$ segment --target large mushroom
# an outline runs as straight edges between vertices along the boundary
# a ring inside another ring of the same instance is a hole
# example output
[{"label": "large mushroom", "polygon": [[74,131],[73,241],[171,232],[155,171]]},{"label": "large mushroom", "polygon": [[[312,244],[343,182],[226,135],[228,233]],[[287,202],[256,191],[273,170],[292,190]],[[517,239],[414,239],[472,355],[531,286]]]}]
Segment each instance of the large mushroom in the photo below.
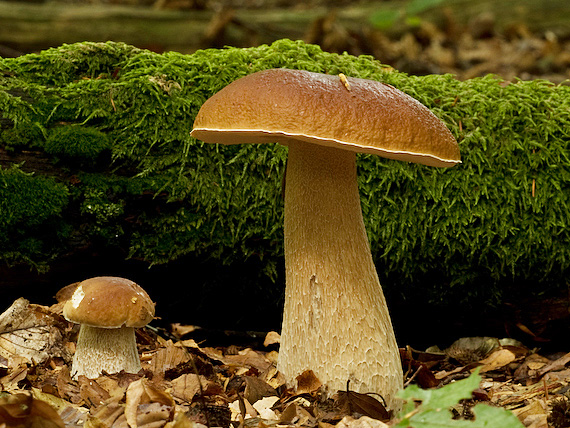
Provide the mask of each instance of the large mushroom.
[{"label": "large mushroom", "polygon": [[141,368],[135,337],[135,328],[142,327],[149,323],[154,317],[154,304],[146,292],[133,281],[121,277],[100,276],[81,281],[71,296],[64,304],[63,315],[68,321],[80,324],[78,339],[71,372],[73,378],[83,375],[91,379],[97,378],[104,372],[111,374],[120,372],[137,373]]},{"label": "large mushroom", "polygon": [[242,143],[281,143],[288,147],[285,193],[284,224],[286,279],[285,301],[278,367],[291,386],[300,373],[310,368],[331,392],[345,389],[349,380],[351,391],[380,393],[392,409],[400,408],[395,393],[402,388],[403,378],[399,352],[387,306],[372,257],[362,215],[357,180],[356,153],[370,153],[393,159],[440,167],[449,167],[461,162],[457,141],[443,123],[421,103],[392,86],[376,81],[287,69],[272,69],[251,74],[229,84],[205,102],[196,117],[191,135],[207,143],[237,144]]}]

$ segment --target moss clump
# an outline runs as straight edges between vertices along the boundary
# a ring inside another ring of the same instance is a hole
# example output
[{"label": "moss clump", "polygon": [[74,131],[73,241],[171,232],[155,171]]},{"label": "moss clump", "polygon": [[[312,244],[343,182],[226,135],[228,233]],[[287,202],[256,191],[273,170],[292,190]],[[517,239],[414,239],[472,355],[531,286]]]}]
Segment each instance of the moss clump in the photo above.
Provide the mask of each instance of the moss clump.
[{"label": "moss clump", "polygon": [[69,125],[53,128],[50,132],[48,137],[45,142],[44,149],[46,153],[76,167],[87,166],[95,164],[105,151],[110,150],[111,144],[108,135],[94,128],[76,125]]},{"label": "moss clump", "polygon": [[8,169],[0,168],[0,231],[0,258],[9,264],[21,262],[27,263],[41,270],[47,268],[46,263],[61,251],[64,241],[69,238],[70,228],[59,218],[68,204],[68,191],[66,186],[49,177],[29,175],[14,167]]},{"label": "moss clump", "polygon": [[[390,69],[370,57],[330,54],[313,45],[281,39],[269,46],[198,51],[190,56],[172,52],[158,54],[116,43],[84,43],[64,46],[21,58],[0,60],[0,78],[1,146],[15,155],[24,148],[48,151],[46,142],[62,124],[77,123],[107,135],[111,161],[96,173],[85,164],[80,172],[63,178],[71,194],[61,219],[84,242],[98,241],[125,249],[129,255],[153,263],[167,263],[188,253],[206,255],[231,264],[253,257],[263,260],[266,274],[275,275],[277,262],[282,256],[282,210],[281,187],[287,150],[279,145],[218,147],[194,141],[189,135],[194,117],[205,99],[239,77],[265,68],[283,67],[380,80],[397,87],[422,102],[447,124],[460,143],[463,163],[453,169],[443,170],[361,155],[358,166],[363,210],[375,260],[389,292],[391,283],[404,293],[413,292],[432,301],[462,302],[472,299],[494,303],[517,282],[541,283],[541,288],[563,284],[570,267],[570,158],[570,87],[539,81],[507,83],[492,76],[461,82],[450,75],[410,76]],[[40,262],[40,252],[21,253],[21,257]],[[11,242],[7,229],[0,229],[4,242]],[[56,247],[50,257],[58,256]]]}]

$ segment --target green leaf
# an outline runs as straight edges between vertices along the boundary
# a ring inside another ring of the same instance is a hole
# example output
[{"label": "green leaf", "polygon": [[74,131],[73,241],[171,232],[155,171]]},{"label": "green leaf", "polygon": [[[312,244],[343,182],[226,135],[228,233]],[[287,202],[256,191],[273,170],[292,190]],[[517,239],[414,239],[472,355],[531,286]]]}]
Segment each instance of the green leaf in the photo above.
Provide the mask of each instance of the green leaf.
[{"label": "green leaf", "polygon": [[471,409],[475,415],[475,420],[478,425],[472,425],[472,427],[491,427],[516,428],[521,428],[523,425],[513,413],[503,408],[494,407],[483,404],[478,404]]},{"label": "green leaf", "polygon": [[[396,427],[417,428],[443,428],[447,427],[458,428],[475,428],[490,427],[513,428],[523,428],[522,424],[515,415],[505,409],[479,404],[473,407],[472,411],[475,416],[474,420],[454,419],[449,408],[463,399],[471,398],[472,391],[478,387],[481,379],[477,371],[467,378],[447,385],[439,389],[425,390],[413,385],[400,392],[398,396],[408,401],[399,416],[400,420]],[[414,403],[418,401],[420,402],[414,409]]]},{"label": "green leaf", "polygon": [[399,397],[408,400],[421,400],[423,409],[438,409],[451,407],[463,399],[471,398],[472,391],[478,387],[480,382],[480,377],[477,371],[465,379],[451,383],[441,388],[425,390],[420,388],[416,385],[412,385],[399,393]]}]

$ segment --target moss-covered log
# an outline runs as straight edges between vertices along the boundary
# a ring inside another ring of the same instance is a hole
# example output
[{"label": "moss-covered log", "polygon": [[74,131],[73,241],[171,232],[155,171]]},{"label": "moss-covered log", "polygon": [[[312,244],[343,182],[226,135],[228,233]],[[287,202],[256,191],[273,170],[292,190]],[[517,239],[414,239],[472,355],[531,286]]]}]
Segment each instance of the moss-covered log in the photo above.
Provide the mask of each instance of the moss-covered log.
[{"label": "moss-covered log", "polygon": [[449,75],[409,76],[384,66],[372,58],[325,53],[316,46],[283,40],[266,47],[198,51],[191,55],[172,53],[158,54],[117,43],[85,43],[69,45],[14,59],[0,60],[0,257],[5,264],[26,263],[44,269],[55,259],[80,247],[121,248],[131,257],[153,264],[168,263],[188,254],[203,255],[231,264],[254,258],[261,260],[265,275],[274,275],[282,253],[282,182],[287,149],[280,146],[207,146],[189,136],[195,114],[208,97],[238,77],[266,68],[287,67],[380,80],[393,85],[421,101],[446,123],[460,143],[464,163],[448,171],[368,156],[359,157],[359,176],[363,210],[375,259],[388,290],[436,301],[461,302],[473,297],[478,302],[498,302],[509,289],[537,293],[562,285],[570,267],[570,87],[542,81],[522,81],[510,84],[492,76],[461,82]]}]

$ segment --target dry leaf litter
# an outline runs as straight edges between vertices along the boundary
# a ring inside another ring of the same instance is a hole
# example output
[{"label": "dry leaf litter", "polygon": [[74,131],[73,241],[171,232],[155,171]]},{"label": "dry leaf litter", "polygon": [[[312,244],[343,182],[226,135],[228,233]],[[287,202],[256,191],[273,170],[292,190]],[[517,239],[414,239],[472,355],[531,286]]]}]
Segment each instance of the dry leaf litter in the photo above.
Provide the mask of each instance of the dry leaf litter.
[{"label": "dry leaf litter", "polygon": [[[70,368],[78,327],[66,321],[61,314],[61,303],[49,307],[36,305],[20,297],[0,317],[0,427],[173,428],[233,427],[237,428],[287,426],[357,428],[381,428],[395,424],[398,420],[384,408],[381,397],[350,391],[350,384],[328,400],[323,392],[323,385],[311,371],[299,375],[297,389],[288,389],[276,368],[278,333],[267,333],[264,349],[202,347],[189,337],[196,327],[174,325],[171,331],[157,330],[151,326],[136,331],[142,368],[138,374],[105,374],[93,380],[80,376],[77,381],[71,379]],[[524,425],[531,428],[569,426],[570,353],[545,356],[513,340],[481,337],[459,339],[445,350],[435,348],[420,352],[409,347],[401,349],[406,385],[414,383],[425,389],[438,387],[466,377],[478,366],[483,379],[471,400],[464,400],[452,410],[458,416],[469,417],[469,409],[476,401],[511,409]]]}]

